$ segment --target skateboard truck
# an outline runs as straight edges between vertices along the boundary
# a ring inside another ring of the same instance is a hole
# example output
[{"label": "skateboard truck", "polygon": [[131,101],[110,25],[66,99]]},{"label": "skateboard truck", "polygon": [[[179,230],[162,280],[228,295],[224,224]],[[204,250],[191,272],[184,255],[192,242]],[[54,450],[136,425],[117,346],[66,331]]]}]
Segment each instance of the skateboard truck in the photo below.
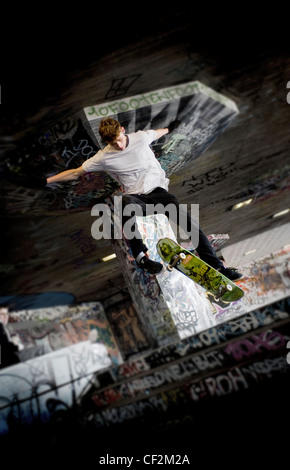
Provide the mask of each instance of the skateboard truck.
[{"label": "skateboard truck", "polygon": [[230,284],[226,284],[226,286],[222,287],[223,286],[219,286],[219,291],[217,296],[214,296],[214,298],[217,302],[223,294],[227,291],[231,292],[233,288],[232,287]]},{"label": "skateboard truck", "polygon": [[173,261],[169,264],[167,265],[167,269],[170,271],[172,271],[174,267],[178,264],[179,264],[180,261],[185,259],[186,258],[186,254],[182,252],[174,256]]}]

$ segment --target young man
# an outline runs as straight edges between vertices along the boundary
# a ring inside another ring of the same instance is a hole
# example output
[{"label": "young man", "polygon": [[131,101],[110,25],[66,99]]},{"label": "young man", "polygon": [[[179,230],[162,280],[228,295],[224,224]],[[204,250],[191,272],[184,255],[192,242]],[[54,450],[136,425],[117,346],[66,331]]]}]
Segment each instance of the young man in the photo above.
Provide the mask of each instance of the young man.
[{"label": "young man", "polygon": [[[176,214],[180,214],[178,201],[174,195],[168,192],[169,181],[166,177],[165,173],[150,147],[152,142],[171,132],[174,128],[174,123],[163,129],[140,131],[127,135],[119,122],[111,118],[104,118],[101,122],[99,128],[100,135],[107,144],[107,146],[88,159],[78,168],[64,171],[47,179],[47,183],[61,182],[75,180],[86,172],[105,171],[112,177],[119,182],[124,192],[122,199],[122,210],[130,204],[135,204],[142,208],[144,216],[147,204],[162,204],[165,208],[169,203],[177,208]],[[195,248],[200,258],[216,269],[220,271],[230,279],[234,281],[243,278],[242,274],[233,268],[226,268],[219,259],[207,238],[187,212],[185,216],[187,228],[185,227],[187,233],[191,233],[191,227],[196,227],[199,243]],[[152,274],[158,274],[162,269],[162,264],[150,259],[146,255],[147,248],[140,237],[136,236],[129,240],[133,255],[137,261],[138,265]],[[122,218],[123,227],[132,216],[127,215]]]}]

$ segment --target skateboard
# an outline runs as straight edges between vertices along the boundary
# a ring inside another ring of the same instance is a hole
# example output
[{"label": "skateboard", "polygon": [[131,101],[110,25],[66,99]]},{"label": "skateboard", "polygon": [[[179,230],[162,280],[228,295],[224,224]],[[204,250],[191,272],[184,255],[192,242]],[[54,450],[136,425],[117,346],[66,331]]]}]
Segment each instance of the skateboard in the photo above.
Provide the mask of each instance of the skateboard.
[{"label": "skateboard", "polygon": [[157,243],[157,249],[158,253],[164,262],[167,263],[167,268],[170,272],[174,268],[181,272],[202,287],[218,301],[221,300],[228,303],[238,300],[243,297],[244,291],[232,281],[218,271],[184,248],[174,241],[168,238],[162,238]]}]

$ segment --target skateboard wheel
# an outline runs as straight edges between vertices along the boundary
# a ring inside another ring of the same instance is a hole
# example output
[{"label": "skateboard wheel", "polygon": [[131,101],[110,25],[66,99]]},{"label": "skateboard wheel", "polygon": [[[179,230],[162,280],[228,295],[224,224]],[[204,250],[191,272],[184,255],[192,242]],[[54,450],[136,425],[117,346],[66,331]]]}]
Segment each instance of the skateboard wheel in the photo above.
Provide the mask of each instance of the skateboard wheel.
[{"label": "skateboard wheel", "polygon": [[227,288],[228,291],[232,291],[232,289],[233,289],[231,285],[227,284],[226,288]]},{"label": "skateboard wheel", "polygon": [[173,267],[169,265],[168,264],[167,269],[168,271],[172,271],[173,269]]},{"label": "skateboard wheel", "polygon": [[180,253],[179,255],[180,259],[183,259],[183,261],[186,257],[185,253]]}]

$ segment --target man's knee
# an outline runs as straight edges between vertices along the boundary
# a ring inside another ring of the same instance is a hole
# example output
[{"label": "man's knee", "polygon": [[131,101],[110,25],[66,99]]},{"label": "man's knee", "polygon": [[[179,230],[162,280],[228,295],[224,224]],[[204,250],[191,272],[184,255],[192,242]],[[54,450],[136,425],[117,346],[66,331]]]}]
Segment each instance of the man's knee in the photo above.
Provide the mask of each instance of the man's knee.
[{"label": "man's knee", "polygon": [[127,194],[129,195],[124,195],[122,198],[122,210],[123,220],[128,218],[129,217],[138,216],[142,217],[146,208],[146,206],[142,200],[138,197],[139,196]]},{"label": "man's knee", "polygon": [[129,204],[136,203],[138,202],[138,198],[134,195],[127,194],[123,196],[122,197],[122,206],[124,207]]},{"label": "man's knee", "polygon": [[173,204],[177,207],[179,206],[179,202],[176,196],[170,193],[167,193],[166,198],[166,204]]}]

